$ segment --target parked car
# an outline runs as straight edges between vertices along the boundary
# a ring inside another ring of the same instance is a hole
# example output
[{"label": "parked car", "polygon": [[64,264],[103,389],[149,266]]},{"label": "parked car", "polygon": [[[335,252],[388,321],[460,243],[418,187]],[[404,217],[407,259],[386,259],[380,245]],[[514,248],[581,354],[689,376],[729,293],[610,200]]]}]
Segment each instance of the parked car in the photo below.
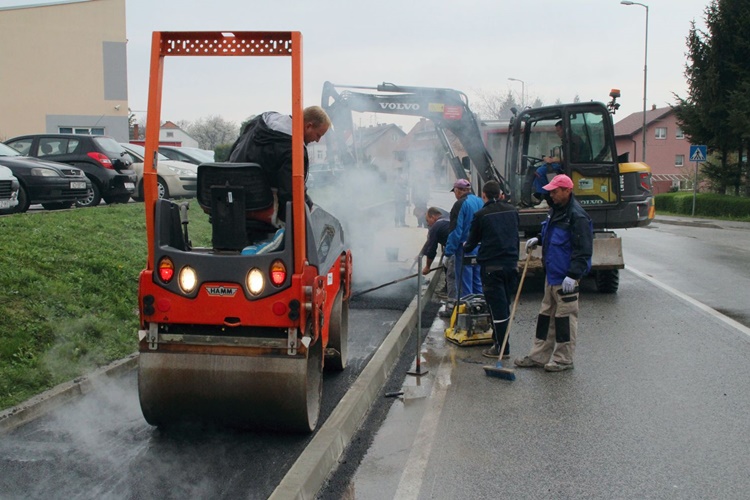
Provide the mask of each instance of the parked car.
[{"label": "parked car", "polygon": [[12,212],[14,208],[18,205],[18,199],[19,183],[17,178],[13,174],[11,170],[6,167],[0,165],[0,213],[7,213]]},{"label": "parked car", "polygon": [[88,195],[84,200],[80,200],[76,204],[81,207],[98,205],[103,198],[106,203],[127,203],[135,190],[136,175],[131,166],[131,160],[119,143],[111,137],[80,134],[33,134],[10,139],[4,142],[22,154],[47,160],[66,163],[82,170],[91,182]]},{"label": "parked car", "polygon": [[159,145],[159,153],[160,153],[173,160],[186,162],[198,165],[202,163],[210,163],[215,161],[214,152],[197,148],[168,146],[163,146]]},{"label": "parked car", "polygon": [[0,165],[9,168],[18,181],[17,205],[9,210],[13,212],[25,212],[31,204],[37,204],[41,203],[44,208],[49,210],[69,208],[76,202],[87,198],[92,185],[81,169],[65,164],[23,156],[14,149],[4,144],[0,144]]},{"label": "parked car", "polygon": [[[178,198],[195,197],[197,190],[197,166],[191,163],[171,160],[160,153],[157,158],[157,178],[159,198]],[[138,201],[143,200],[143,174],[145,151],[143,146],[135,144],[121,143],[133,162],[133,168],[137,175],[136,190],[132,198]]]}]

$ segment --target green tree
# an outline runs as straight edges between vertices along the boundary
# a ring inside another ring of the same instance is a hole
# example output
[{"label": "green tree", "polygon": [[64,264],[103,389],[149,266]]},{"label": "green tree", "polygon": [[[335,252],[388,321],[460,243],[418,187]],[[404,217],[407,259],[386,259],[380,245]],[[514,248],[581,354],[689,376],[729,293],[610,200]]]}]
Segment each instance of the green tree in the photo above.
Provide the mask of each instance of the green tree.
[{"label": "green tree", "polygon": [[747,91],[750,87],[750,72],[747,67],[747,55],[750,48],[750,4],[745,0],[713,0],[704,10],[706,31],[699,29],[693,20],[686,42],[688,50],[685,74],[688,84],[688,94],[685,98],[675,95],[677,102],[675,109],[679,124],[693,144],[706,144],[719,161],[704,165],[704,173],[718,192],[725,193],[731,186],[738,195],[746,175],[743,151],[747,151],[750,116],[750,100],[747,96]]}]

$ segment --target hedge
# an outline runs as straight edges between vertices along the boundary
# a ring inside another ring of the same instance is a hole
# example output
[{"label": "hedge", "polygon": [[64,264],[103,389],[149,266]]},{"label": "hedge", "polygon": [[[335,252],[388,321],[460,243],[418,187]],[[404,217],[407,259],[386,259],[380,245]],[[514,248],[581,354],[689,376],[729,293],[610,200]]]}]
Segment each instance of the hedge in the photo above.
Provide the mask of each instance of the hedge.
[{"label": "hedge", "polygon": [[[695,210],[695,216],[735,218],[746,219],[750,217],[750,198],[708,193],[698,193],[696,197]],[[655,196],[655,205],[657,213],[661,211],[676,214],[692,215],[693,203],[693,194],[681,192],[659,194]]]}]

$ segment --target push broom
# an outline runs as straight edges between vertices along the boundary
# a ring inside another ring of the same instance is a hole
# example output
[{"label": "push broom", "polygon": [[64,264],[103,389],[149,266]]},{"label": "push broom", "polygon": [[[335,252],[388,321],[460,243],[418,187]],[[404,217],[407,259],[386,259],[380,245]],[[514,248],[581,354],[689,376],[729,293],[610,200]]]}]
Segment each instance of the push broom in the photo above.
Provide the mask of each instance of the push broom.
[{"label": "push broom", "polygon": [[522,274],[512,308],[507,327],[499,353],[497,361],[495,365],[484,365],[483,368],[487,376],[499,378],[511,381],[516,380],[515,370],[508,368],[504,368],[502,364],[502,358],[510,333],[511,328],[525,278],[530,260],[531,256],[531,252],[527,250],[527,255]]}]

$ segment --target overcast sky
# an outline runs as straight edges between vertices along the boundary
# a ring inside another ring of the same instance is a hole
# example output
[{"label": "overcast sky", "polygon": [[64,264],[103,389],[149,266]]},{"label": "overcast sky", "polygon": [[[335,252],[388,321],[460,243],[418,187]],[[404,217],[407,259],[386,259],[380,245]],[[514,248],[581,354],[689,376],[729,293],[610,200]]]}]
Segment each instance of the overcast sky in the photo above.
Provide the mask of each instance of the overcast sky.
[{"label": "overcast sky", "polygon": [[[146,109],[151,31],[301,31],[303,36],[304,105],[320,104],[322,82],[373,86],[385,81],[403,85],[453,88],[465,92],[473,103],[478,93],[521,93],[521,84],[507,78],[523,79],[528,103],[538,97],[546,104],[574,99],[607,101],[610,88],[620,88],[622,95],[616,121],[643,108],[645,9],[637,5],[625,6],[615,0],[384,0],[364,2],[353,0],[277,0],[269,3],[250,0],[127,0],[128,76],[129,107],[138,113]],[[289,58],[182,57],[166,59],[162,120],[192,120],[215,114],[238,123],[251,115],[268,110],[290,112]],[[692,20],[703,26],[703,13],[710,0],[649,0],[648,42],[648,106],[664,107],[674,102],[673,92],[685,96],[686,37]],[[0,7],[36,2],[0,0]],[[378,115],[379,122],[394,121],[391,116]]]}]

